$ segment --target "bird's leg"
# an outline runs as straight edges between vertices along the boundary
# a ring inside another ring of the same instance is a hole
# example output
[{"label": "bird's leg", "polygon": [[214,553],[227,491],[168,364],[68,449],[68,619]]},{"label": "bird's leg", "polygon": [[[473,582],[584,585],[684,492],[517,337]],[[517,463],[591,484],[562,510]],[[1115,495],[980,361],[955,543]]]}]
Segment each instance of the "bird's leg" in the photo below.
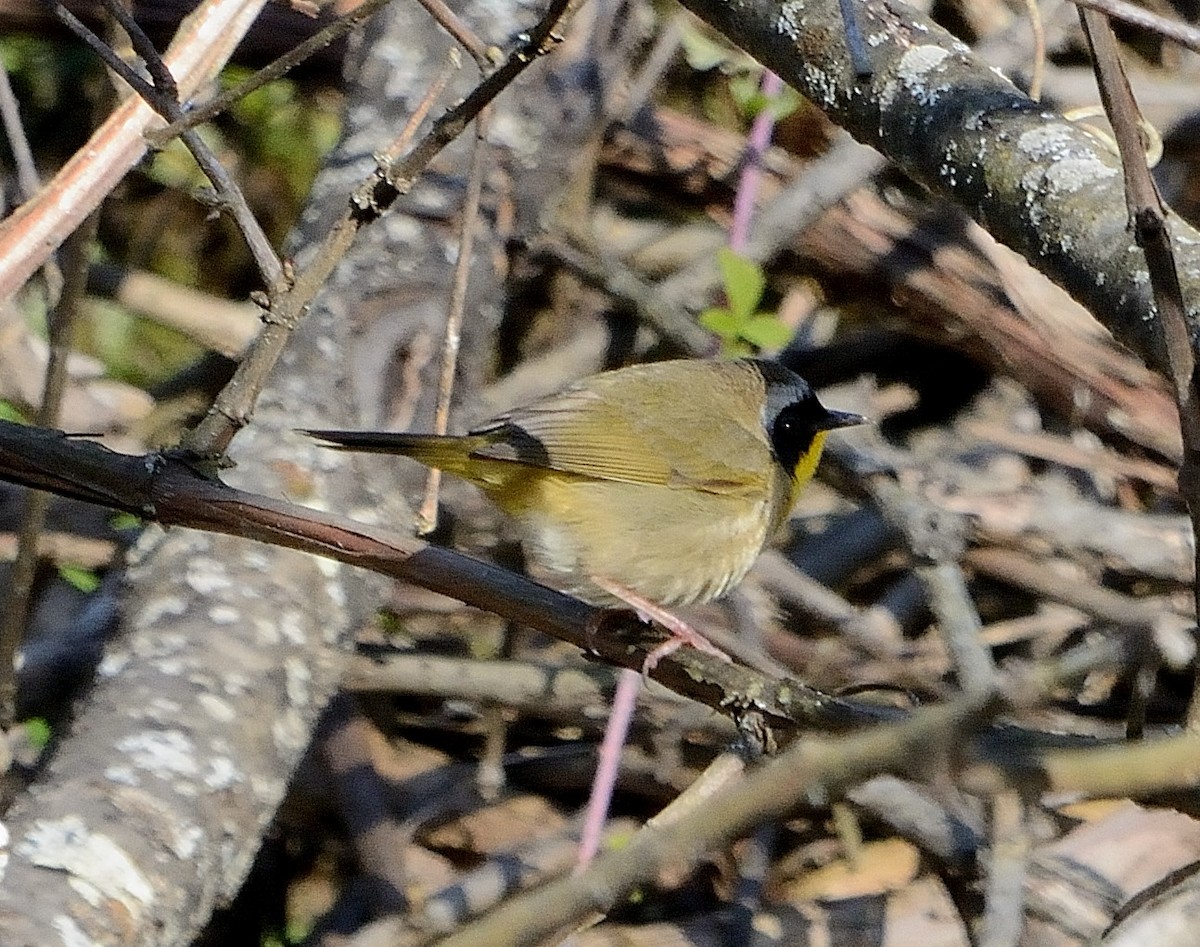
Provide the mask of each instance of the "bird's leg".
[{"label": "bird's leg", "polygon": [[618,583],[592,576],[591,580],[602,589],[632,607],[643,621],[655,621],[670,632],[672,637],[649,652],[642,665],[641,674],[627,669],[620,670],[612,707],[597,759],[597,768],[586,809],[576,870],[584,869],[596,854],[609,808],[619,766],[620,751],[626,741],[641,681],[661,660],[685,644],[728,661],[729,657],[683,620]]},{"label": "bird's leg", "polygon": [[663,607],[652,602],[627,587],[600,577],[592,576],[591,580],[602,589],[632,607],[645,622],[654,621],[671,633],[672,637],[649,652],[642,666],[643,675],[649,673],[660,661],[686,644],[727,661],[731,660],[727,654],[718,648],[686,622]]}]

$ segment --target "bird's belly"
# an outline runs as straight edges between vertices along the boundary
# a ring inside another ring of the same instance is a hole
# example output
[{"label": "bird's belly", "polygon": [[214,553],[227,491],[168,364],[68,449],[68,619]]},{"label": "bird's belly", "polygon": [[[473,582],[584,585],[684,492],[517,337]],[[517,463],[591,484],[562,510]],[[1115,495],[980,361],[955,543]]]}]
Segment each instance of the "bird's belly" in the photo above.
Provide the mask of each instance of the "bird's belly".
[{"label": "bird's belly", "polygon": [[526,531],[526,550],[535,575],[594,604],[612,604],[614,599],[591,580],[596,577],[625,587],[654,602],[668,606],[708,600],[721,596],[744,578],[769,537],[770,511],[765,497],[715,495],[659,486],[547,478],[541,501],[518,515]]}]

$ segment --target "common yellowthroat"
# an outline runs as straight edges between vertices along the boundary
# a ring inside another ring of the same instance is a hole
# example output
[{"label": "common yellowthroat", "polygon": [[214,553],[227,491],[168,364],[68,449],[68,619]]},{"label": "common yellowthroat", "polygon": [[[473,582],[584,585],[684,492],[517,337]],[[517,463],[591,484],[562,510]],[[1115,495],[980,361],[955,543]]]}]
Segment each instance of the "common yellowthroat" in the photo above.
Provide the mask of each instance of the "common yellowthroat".
[{"label": "common yellowthroat", "polygon": [[526,552],[538,574],[559,588],[600,606],[619,600],[660,621],[680,639],[710,651],[714,648],[664,608],[715,599],[737,584],[790,513],[800,491],[814,473],[828,431],[863,422],[859,415],[825,409],[804,379],[773,361],[745,359],[729,361],[678,360],[632,366],[595,375],[459,436],[362,431],[314,430],[305,432],[339,449],[403,455],[473,482],[524,528]]}]

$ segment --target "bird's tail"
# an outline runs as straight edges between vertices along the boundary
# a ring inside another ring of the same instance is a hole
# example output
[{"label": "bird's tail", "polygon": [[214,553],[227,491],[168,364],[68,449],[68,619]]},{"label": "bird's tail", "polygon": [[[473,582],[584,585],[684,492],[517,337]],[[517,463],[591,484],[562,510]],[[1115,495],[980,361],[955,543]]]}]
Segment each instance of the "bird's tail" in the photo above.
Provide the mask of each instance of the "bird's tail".
[{"label": "bird's tail", "polygon": [[470,479],[471,453],[487,444],[487,438],[479,435],[453,436],[391,432],[334,430],[303,430],[306,434],[324,442],[326,446],[348,451],[382,453],[409,457],[429,466]]}]

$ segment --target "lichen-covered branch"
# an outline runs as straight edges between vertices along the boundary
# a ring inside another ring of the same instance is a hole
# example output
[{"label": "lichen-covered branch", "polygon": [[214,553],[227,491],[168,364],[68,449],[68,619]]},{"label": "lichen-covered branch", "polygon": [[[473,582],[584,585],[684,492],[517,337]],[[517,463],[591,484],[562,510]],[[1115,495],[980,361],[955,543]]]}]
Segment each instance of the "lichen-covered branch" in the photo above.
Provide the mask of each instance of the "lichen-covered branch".
[{"label": "lichen-covered branch", "polygon": [[[684,0],[684,5],[750,52],[862,141],[871,144],[936,193],[961,205],[997,238],[1017,250],[1089,308],[1101,322],[1156,369],[1166,373],[1166,354],[1157,326],[1144,257],[1127,228],[1127,211],[1118,158],[1104,141],[1029,98],[973,54],[964,44],[904,3],[874,0],[854,5],[873,70],[869,76],[854,75],[837,0],[748,0],[735,4],[719,0]],[[1200,233],[1173,218],[1171,225],[1193,339],[1200,307]]]}]

